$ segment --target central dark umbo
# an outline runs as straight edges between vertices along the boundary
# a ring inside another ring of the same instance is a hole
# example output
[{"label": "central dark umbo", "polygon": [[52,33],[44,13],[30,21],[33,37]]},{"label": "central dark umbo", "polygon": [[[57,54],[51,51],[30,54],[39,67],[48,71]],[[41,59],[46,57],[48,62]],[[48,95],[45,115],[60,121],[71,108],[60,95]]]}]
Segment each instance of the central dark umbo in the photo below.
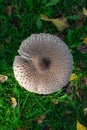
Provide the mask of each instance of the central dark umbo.
[{"label": "central dark umbo", "polygon": [[39,65],[41,70],[49,69],[51,64],[51,62],[49,58],[46,58],[44,57],[40,60]]}]

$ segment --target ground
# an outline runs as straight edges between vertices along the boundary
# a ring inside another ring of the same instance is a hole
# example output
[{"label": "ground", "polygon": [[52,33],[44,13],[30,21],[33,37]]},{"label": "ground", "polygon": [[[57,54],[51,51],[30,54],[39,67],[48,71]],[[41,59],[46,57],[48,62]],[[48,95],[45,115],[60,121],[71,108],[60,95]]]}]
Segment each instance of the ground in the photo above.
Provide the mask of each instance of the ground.
[{"label": "ground", "polygon": [[[33,0],[11,0],[13,1],[7,0],[0,0],[0,74],[8,76],[8,80],[4,83],[0,83],[0,130],[8,130],[6,129],[13,130],[76,130],[76,126],[77,120],[85,126],[87,127],[87,115],[84,115],[84,110],[87,106],[87,53],[84,52],[84,50],[81,50],[81,46],[83,46],[83,40],[87,35],[87,18],[82,15],[83,7],[87,8],[87,0],[57,0],[56,4],[52,5],[54,0],[37,0],[33,2]],[[17,54],[17,51],[22,41],[34,33],[43,33],[41,32],[53,34],[58,36],[65,41],[69,48],[73,56],[73,63],[74,67],[73,72],[77,75],[77,79],[69,82],[67,86],[55,93],[46,96],[37,94],[31,93],[21,87],[18,83],[14,77],[13,70],[13,64],[14,58]],[[46,15],[50,18],[58,18],[62,16],[67,18],[69,26],[62,31],[59,31],[51,22],[43,21],[39,18],[42,13]],[[12,105],[11,98],[14,97],[17,104],[14,108]],[[48,4],[52,1],[51,5]]]}]

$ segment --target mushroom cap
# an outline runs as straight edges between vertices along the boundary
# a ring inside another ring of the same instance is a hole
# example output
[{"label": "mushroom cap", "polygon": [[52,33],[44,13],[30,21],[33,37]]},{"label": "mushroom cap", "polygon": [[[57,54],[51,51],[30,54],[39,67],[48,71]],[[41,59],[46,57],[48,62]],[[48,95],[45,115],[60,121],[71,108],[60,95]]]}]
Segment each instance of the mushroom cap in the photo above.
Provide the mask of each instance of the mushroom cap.
[{"label": "mushroom cap", "polygon": [[67,46],[61,39],[56,36],[48,34],[41,33],[39,34],[33,34],[22,42],[18,51],[20,55],[15,57],[13,65],[14,74],[16,79],[20,85],[29,91],[32,92],[40,94],[49,94],[55,92],[59,89],[63,87],[68,83],[70,76],[72,72],[73,66],[72,64],[73,60],[72,56]]}]

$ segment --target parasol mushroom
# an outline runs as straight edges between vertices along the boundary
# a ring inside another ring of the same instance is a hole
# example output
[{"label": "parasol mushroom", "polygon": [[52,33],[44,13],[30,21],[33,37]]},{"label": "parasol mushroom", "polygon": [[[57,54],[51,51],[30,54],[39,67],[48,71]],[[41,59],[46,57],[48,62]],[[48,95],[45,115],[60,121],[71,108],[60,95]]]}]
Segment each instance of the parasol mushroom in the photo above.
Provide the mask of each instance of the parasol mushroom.
[{"label": "parasol mushroom", "polygon": [[49,94],[55,92],[66,85],[68,83],[70,76],[72,72],[73,66],[72,64],[73,60],[72,56],[67,46],[61,39],[56,36],[48,34],[41,33],[39,34],[33,34],[21,43],[20,47],[18,51],[18,52],[20,56],[16,56],[14,60],[13,67],[15,77],[19,84],[26,89],[31,92],[37,93],[40,94]]}]

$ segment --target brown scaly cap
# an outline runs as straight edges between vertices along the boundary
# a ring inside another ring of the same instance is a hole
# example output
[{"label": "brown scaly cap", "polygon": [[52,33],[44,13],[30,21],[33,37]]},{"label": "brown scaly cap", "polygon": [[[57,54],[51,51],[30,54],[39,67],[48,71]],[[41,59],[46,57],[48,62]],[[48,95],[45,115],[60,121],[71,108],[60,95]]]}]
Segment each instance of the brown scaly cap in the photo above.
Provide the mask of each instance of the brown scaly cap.
[{"label": "brown scaly cap", "polygon": [[72,56],[67,46],[61,39],[56,36],[55,36],[48,34],[40,33],[42,34],[33,34],[25,40],[22,43],[18,51],[20,55],[21,56],[16,56],[14,60],[13,67],[15,77],[21,86],[28,90],[28,91],[40,94],[49,94],[55,92],[59,89],[66,85],[68,83],[70,76],[72,72],[73,65],[72,64],[72,60],[73,62]]}]

